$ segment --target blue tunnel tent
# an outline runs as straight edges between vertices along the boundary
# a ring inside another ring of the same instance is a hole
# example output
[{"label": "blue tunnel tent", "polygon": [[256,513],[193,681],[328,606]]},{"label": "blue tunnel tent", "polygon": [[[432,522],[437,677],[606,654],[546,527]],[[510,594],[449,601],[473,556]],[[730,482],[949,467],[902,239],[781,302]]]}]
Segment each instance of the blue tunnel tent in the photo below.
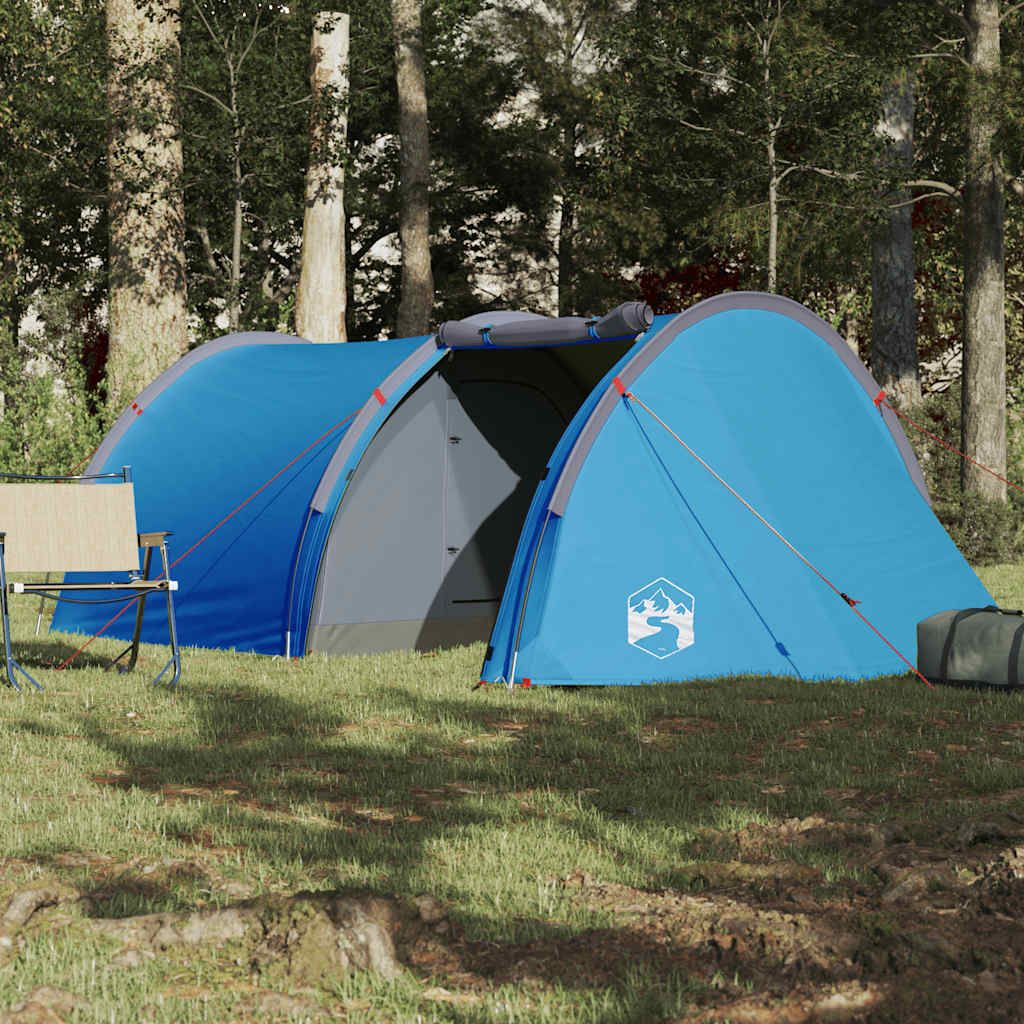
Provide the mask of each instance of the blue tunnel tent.
[{"label": "blue tunnel tent", "polygon": [[[182,642],[275,654],[423,649],[490,638],[482,680],[547,684],[631,684],[745,673],[857,678],[904,671],[906,665],[820,578],[778,540],[690,452],[697,454],[844,592],[879,631],[912,660],[917,621],[943,609],[988,604],[991,599],[932,514],[919,468],[895,416],[873,404],[879,388],[839,336],[809,310],[777,296],[733,292],[652,321],[642,304],[628,304],[598,322],[507,313],[443,324],[432,338],[321,346],[273,334],[238,334],[197,348],[153,383],[119,419],[90,464],[89,473],[133,466],[140,528],[174,530],[172,554],[188,552],[175,571]],[[53,623],[56,629],[92,632],[108,617],[86,606],[61,605]],[[271,483],[195,549],[188,550],[244,499],[271,478]],[[147,640],[162,641],[155,619]]]}]

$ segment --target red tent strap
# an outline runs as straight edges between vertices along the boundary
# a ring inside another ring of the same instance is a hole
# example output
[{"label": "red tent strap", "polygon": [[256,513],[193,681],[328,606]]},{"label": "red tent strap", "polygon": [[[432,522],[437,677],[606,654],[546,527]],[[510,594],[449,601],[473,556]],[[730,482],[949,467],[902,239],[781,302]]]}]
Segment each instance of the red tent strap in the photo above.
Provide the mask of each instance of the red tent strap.
[{"label": "red tent strap", "polygon": [[1019,492],[1024,493],[1024,488],[1002,476],[997,472],[977,461],[946,441],[891,405],[886,399],[884,390],[880,390],[873,403],[881,410],[883,405],[891,411],[898,417],[908,423],[927,436],[961,457]]},{"label": "red tent strap", "polygon": [[[294,464],[302,458],[340,427],[357,415],[358,409],[338,422],[295,456],[257,489],[171,563],[170,568],[174,567],[190,554],[268,487]],[[58,670],[64,669],[97,638],[101,635],[122,615],[138,601],[140,597],[136,597],[109,620],[89,640],[58,666]]]},{"label": "red tent strap", "polygon": [[919,671],[855,606],[861,602],[854,599],[842,591],[812,563],[728,483],[649,407],[632,392],[624,391],[623,397],[634,402],[642,408],[672,436],[680,445],[738,500],[794,554],[809,568],[838,596],[848,605],[851,609],[931,690],[935,688]]}]

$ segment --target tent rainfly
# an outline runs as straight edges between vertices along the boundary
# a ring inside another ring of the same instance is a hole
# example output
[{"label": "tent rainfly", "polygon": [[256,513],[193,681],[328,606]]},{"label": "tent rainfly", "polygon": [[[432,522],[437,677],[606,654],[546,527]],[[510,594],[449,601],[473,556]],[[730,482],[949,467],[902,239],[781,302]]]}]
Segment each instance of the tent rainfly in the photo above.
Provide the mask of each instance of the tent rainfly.
[{"label": "tent rainfly", "polygon": [[[599,320],[494,312],[443,324],[434,337],[324,345],[270,333],[239,333],[199,346],[162,375],[121,415],[91,460],[89,474],[132,466],[139,520],[173,529],[179,633],[185,644],[285,655],[425,649],[489,639],[482,680],[534,684],[636,684],[748,673],[856,679],[906,670],[895,648],[913,658],[916,622],[940,610],[989,604],[992,600],[933,515],[920,469],[895,416],[874,401],[880,389],[837,332],[804,307],[779,296],[738,292],[703,301],[683,313],[654,317],[643,303],[628,303]],[[61,604],[53,628],[92,633],[106,621],[101,609]]]}]

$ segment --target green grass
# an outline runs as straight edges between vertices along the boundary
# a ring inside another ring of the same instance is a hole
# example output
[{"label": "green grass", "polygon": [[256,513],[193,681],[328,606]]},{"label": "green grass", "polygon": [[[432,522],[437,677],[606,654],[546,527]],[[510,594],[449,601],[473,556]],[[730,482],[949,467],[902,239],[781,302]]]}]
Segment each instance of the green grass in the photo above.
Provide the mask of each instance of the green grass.
[{"label": "green grass", "polygon": [[1002,564],[978,568],[977,572],[1001,608],[1024,610],[1024,565],[1016,564]]},{"label": "green grass", "polygon": [[[70,671],[52,669],[76,641],[57,635],[33,640],[34,605],[15,601],[17,653],[46,689],[43,693],[0,691],[0,912],[7,892],[55,878],[90,895],[93,916],[119,916],[226,904],[240,895],[356,886],[409,896],[428,891],[450,906],[456,927],[471,943],[559,942],[615,922],[558,883],[573,871],[640,889],[703,888],[717,862],[794,863],[819,870],[825,888],[875,883],[858,858],[830,843],[794,845],[781,823],[814,815],[847,822],[898,820],[925,833],[987,802],[1023,811],[1024,697],[948,689],[930,691],[910,676],[856,684],[749,678],[635,688],[473,690],[483,646],[424,656],[411,653],[296,661],[229,653],[186,650],[183,682],[176,692],[147,685],[167,652],[149,648],[135,676],[108,675],[100,666],[120,645],[100,639]],[[108,968],[110,949],[71,930],[49,929],[33,936],[15,958],[0,967],[0,1013],[39,984],[65,987],[90,1001],[75,1021],[243,1019],[252,990],[230,960],[169,954],[133,970]],[[598,1021],[658,1019],[684,1013],[700,986],[684,975],[622,978],[618,984],[497,988],[475,1001],[447,1002],[425,997],[431,983],[408,974],[394,983],[354,975],[316,998],[357,1020]],[[981,571],[1000,604],[1024,606],[1015,567]],[[738,854],[736,835],[761,836],[760,840]]]}]

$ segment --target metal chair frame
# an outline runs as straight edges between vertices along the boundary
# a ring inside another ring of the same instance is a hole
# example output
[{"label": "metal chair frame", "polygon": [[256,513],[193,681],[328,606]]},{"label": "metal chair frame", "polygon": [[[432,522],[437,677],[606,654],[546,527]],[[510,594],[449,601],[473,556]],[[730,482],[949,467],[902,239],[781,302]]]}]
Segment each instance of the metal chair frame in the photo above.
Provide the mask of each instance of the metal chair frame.
[{"label": "metal chair frame", "polygon": [[[8,581],[4,555],[6,533],[0,528],[0,620],[3,630],[6,681],[17,691],[22,692],[15,675],[18,671],[40,692],[43,688],[13,656],[9,615],[9,594],[38,594],[41,600],[62,600],[64,594],[85,591],[136,591],[134,599],[137,604],[132,642],[107,665],[108,669],[116,668],[123,673],[134,669],[137,662],[146,599],[152,593],[163,592],[166,600],[171,657],[155,678],[153,685],[157,685],[170,668],[174,669],[169,685],[175,687],[181,677],[181,660],[172,595],[177,588],[177,582],[170,579],[170,567],[166,542],[169,532],[149,532],[136,535],[138,546],[145,551],[141,575],[134,572],[128,581],[73,583],[29,583]],[[97,479],[118,479],[131,484],[130,467],[124,467],[120,473],[68,477],[36,476],[0,473],[0,479],[63,482]],[[152,557],[154,549],[159,549],[162,566],[162,577],[151,579]],[[126,655],[130,655],[126,663],[121,663]]]}]

